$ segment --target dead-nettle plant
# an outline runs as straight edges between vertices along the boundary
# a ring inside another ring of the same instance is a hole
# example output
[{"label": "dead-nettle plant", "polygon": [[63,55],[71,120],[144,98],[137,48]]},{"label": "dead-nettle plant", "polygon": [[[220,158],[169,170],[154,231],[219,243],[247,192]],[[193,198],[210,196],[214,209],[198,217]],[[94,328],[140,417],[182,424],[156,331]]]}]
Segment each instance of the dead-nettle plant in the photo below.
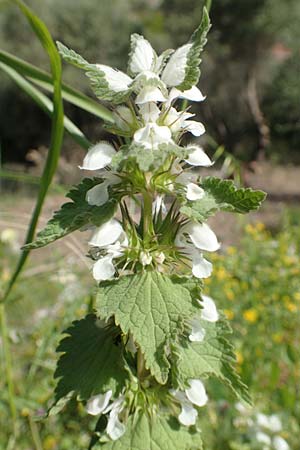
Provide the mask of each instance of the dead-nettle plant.
[{"label": "dead-nettle plant", "polygon": [[76,230],[92,230],[88,255],[92,262],[93,277],[99,283],[93,313],[72,323],[58,347],[61,353],[55,374],[57,381],[54,404],[49,413],[57,413],[73,397],[84,404],[87,413],[99,417],[90,448],[148,450],[201,449],[201,441],[198,414],[206,414],[203,408],[209,400],[205,388],[207,377],[217,377],[230,388],[239,399],[249,402],[247,389],[234,369],[234,350],[227,337],[231,330],[224,316],[218,311],[213,299],[202,294],[203,280],[212,274],[212,265],[207,255],[221,248],[217,238],[205,221],[218,211],[242,213],[257,209],[265,196],[264,192],[236,188],[232,181],[198,176],[199,168],[214,164],[202,148],[194,143],[183,145],[183,137],[187,132],[198,137],[206,132],[203,124],[196,121],[188,108],[176,109],[176,105],[186,105],[187,101],[202,102],[205,98],[198,88],[200,55],[206,42],[210,24],[208,13],[204,8],[201,24],[187,43],[175,51],[169,49],[158,56],[146,39],[138,34],[132,35],[127,74],[102,64],[92,64],[59,42],[60,55],[68,62],[84,70],[97,97],[112,104],[114,123],[105,127],[112,135],[112,140],[99,142],[89,150],[80,168],[96,176],[86,178],[66,195],[72,200],[60,209],[27,248],[32,249],[44,246]]}]

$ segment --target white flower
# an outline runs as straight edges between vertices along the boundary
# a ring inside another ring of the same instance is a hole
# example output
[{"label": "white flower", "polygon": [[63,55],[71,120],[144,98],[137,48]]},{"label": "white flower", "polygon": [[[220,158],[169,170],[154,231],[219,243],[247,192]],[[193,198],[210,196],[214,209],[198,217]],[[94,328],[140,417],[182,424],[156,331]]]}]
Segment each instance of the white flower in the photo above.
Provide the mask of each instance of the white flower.
[{"label": "white flower", "polygon": [[183,82],[185,77],[186,71],[187,56],[193,44],[187,44],[177,49],[174,53],[173,53],[163,71],[161,78],[166,85],[174,87],[177,86]]},{"label": "white flower", "polygon": [[134,135],[134,140],[137,144],[141,144],[146,148],[152,150],[156,150],[160,144],[164,143],[168,143],[172,142],[171,136],[171,132],[169,128],[165,126],[159,126],[155,123],[149,122],[146,126],[136,131]]},{"label": "white flower", "polygon": [[140,254],[139,259],[140,263],[144,266],[150,265],[152,261],[152,255],[147,252],[142,251]]},{"label": "white flower", "polygon": [[190,335],[189,336],[189,340],[192,342],[202,342],[204,339],[206,332],[204,328],[201,325],[198,318],[193,318],[191,322],[191,326],[192,330]]},{"label": "white flower", "polygon": [[105,393],[92,396],[88,401],[86,407],[88,414],[94,415],[98,415],[102,413],[107,407],[111,398],[112,394],[112,390],[109,390]]},{"label": "white flower", "polygon": [[194,101],[199,102],[204,101],[206,97],[202,94],[200,90],[195,86],[194,86],[190,89],[185,91],[181,91],[176,88],[172,88],[169,94],[168,101],[168,103],[170,103],[177,98],[186,99],[190,101]]},{"label": "white flower", "polygon": [[108,83],[108,88],[116,93],[121,92],[128,90],[128,89],[131,84],[133,80],[126,74],[121,71],[112,68],[106,65],[100,64],[96,64],[97,69],[98,69],[104,74],[106,82]]},{"label": "white flower", "polygon": [[172,389],[170,392],[176,399],[180,403],[181,407],[181,411],[178,417],[180,423],[186,426],[190,426],[195,424],[198,415],[197,410],[192,406],[195,405],[201,407],[207,403],[208,399],[204,386],[201,380],[193,379],[189,380],[190,388],[186,389],[184,392]]},{"label": "white flower", "polygon": [[184,131],[187,131],[191,133],[195,136],[198,137],[204,134],[205,133],[205,129],[204,125],[200,122],[195,121],[191,120],[186,120],[185,122],[184,120],[183,127]]},{"label": "white flower", "polygon": [[116,219],[112,219],[106,222],[95,231],[89,243],[90,246],[99,247],[105,247],[116,242],[123,232],[122,225]]},{"label": "white flower", "polygon": [[217,322],[219,319],[219,314],[216,307],[214,300],[210,297],[205,295],[202,295],[202,300],[199,301],[199,303],[203,308],[201,312],[201,318],[204,320],[211,322]]},{"label": "white flower", "polygon": [[149,103],[142,104],[139,106],[140,114],[142,117],[145,123],[151,122],[155,123],[157,120],[161,112],[160,110],[155,103],[156,102],[147,102]]},{"label": "white flower", "polygon": [[104,204],[109,200],[109,196],[108,189],[112,185],[120,183],[120,178],[112,173],[107,171],[106,173],[101,176],[107,178],[102,183],[95,186],[86,192],[86,201],[91,205],[93,205],[100,206]]},{"label": "white flower", "polygon": [[120,129],[124,131],[129,131],[131,128],[133,121],[133,116],[132,112],[128,107],[124,106],[118,106],[113,113],[114,121],[116,126]]},{"label": "white flower", "polygon": [[110,164],[112,159],[116,152],[116,151],[112,145],[106,142],[101,142],[90,148],[83,161],[83,165],[78,167],[85,170],[97,170],[102,169]]},{"label": "white flower", "polygon": [[186,187],[187,188],[186,197],[188,200],[193,201],[199,200],[203,198],[205,194],[205,191],[200,187],[194,183],[188,183]]},{"label": "white flower", "polygon": [[273,444],[274,450],[289,450],[290,448],[286,440],[279,436],[275,436],[273,439]]},{"label": "white flower", "polygon": [[164,119],[164,124],[168,126],[174,134],[175,133],[184,130],[184,129],[189,118],[194,116],[194,114],[189,113],[182,111],[177,111],[175,108],[171,107],[166,115]]},{"label": "white flower", "polygon": [[155,259],[158,264],[163,264],[164,260],[165,262],[165,258],[166,258],[164,253],[162,252],[161,252],[157,255],[156,255]]},{"label": "white flower", "polygon": [[208,167],[212,165],[213,164],[209,157],[207,156],[201,147],[195,145],[191,145],[186,148],[191,151],[190,152],[189,157],[184,161],[191,165],[195,166],[199,166]]},{"label": "white flower", "polygon": [[190,222],[181,229],[181,234],[188,235],[191,241],[196,248],[210,252],[217,251],[220,247],[220,245],[215,234],[207,224],[203,223],[201,224],[197,222]]},{"label": "white flower", "polygon": [[109,405],[110,400],[112,395],[112,391],[110,390],[103,394],[95,395],[88,400],[86,408],[88,413],[94,415],[105,414],[109,412],[109,416],[107,424],[106,431],[109,437],[113,440],[117,440],[124,434],[126,430],[125,426],[119,419],[119,415],[122,411],[124,407],[124,396],[120,395],[118,399],[117,399]]},{"label": "white flower", "polygon": [[150,102],[166,102],[167,100],[164,96],[159,88],[154,86],[148,85],[141,89],[141,90],[136,98],[135,103],[138,105],[144,104]]},{"label": "white flower", "polygon": [[259,431],[260,432],[256,432],[255,436],[257,441],[261,443],[266,444],[269,448],[271,445],[271,439],[268,435],[264,433]]},{"label": "white flower", "polygon": [[163,195],[157,195],[157,196],[153,202],[152,205],[152,214],[155,215],[159,214],[160,210],[163,214],[167,212],[167,210],[163,197]]},{"label": "white flower", "polygon": [[256,416],[256,420],[258,425],[270,431],[275,432],[280,432],[282,429],[282,424],[280,418],[275,414],[268,416],[264,414],[260,413],[259,412]]}]

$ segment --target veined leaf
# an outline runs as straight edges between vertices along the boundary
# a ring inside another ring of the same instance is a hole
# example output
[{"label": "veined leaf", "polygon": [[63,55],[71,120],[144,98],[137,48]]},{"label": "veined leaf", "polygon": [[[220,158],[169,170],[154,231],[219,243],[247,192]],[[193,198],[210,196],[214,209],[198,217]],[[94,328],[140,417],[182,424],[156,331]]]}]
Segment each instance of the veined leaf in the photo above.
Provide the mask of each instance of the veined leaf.
[{"label": "veined leaf", "polygon": [[72,325],[63,333],[68,335],[62,339],[57,349],[57,352],[63,352],[58,361],[54,377],[59,379],[55,391],[55,402],[59,401],[72,393],[85,401],[93,395],[103,393],[110,389],[118,394],[124,385],[126,377],[126,372],[123,365],[122,356],[122,350],[121,346],[116,344],[115,340],[119,332],[116,328],[109,328],[94,315],[90,314],[80,321],[74,321]]},{"label": "veined leaf", "polygon": [[174,277],[168,277],[155,271],[128,276],[124,276],[117,280],[106,282],[101,284],[98,292],[96,308],[100,316],[105,319],[114,316],[116,324],[120,326],[124,333],[131,333],[135,341],[139,346],[144,355],[147,367],[155,378],[162,384],[166,383],[170,366],[166,355],[168,346],[183,330],[185,320],[198,309],[193,303],[191,281]]},{"label": "veined leaf", "polygon": [[181,426],[175,417],[162,416],[158,415],[151,420],[145,413],[139,413],[130,417],[126,425],[126,433],[118,440],[105,443],[100,443],[94,447],[95,449],[112,450],[202,450],[202,442],[200,432],[194,428],[190,428]]},{"label": "veined leaf", "polygon": [[97,206],[89,205],[85,199],[87,191],[102,181],[101,179],[91,179],[87,178],[69,192],[66,196],[74,201],[64,204],[60,210],[55,213],[53,218],[48,223],[44,229],[38,233],[37,238],[32,242],[23,247],[26,249],[37,249],[57,240],[76,230],[81,228],[86,225],[91,225],[100,226],[111,218],[114,214],[116,206],[116,202],[112,199],[103,205],[101,206]]},{"label": "veined leaf", "polygon": [[192,219],[196,220],[200,222],[204,222],[207,218],[215,214],[219,209],[220,211],[220,206],[212,195],[205,193],[204,197],[200,200],[196,201],[188,201],[180,207],[180,212],[184,215]]},{"label": "veined leaf", "polygon": [[203,342],[191,342],[186,339],[185,341],[181,340],[181,345],[177,345],[173,346],[175,358],[173,362],[173,371],[175,378],[181,388],[187,386],[188,379],[198,379],[206,375],[214,375],[228,385],[236,396],[251,405],[251,402],[246,385],[242,382],[234,367],[236,360],[233,346],[224,336],[232,331],[226,321],[220,321],[214,323],[199,319],[199,321],[205,332],[205,336]]},{"label": "veined leaf", "polygon": [[64,60],[75,66],[85,70],[86,74],[90,81],[93,90],[97,97],[102,100],[109,101],[115,104],[125,102],[130,95],[132,79],[127,75],[122,72],[101,64],[90,64],[80,55],[59,42],[56,43],[60,54]]},{"label": "veined leaf", "polygon": [[224,180],[213,177],[207,177],[202,180],[201,187],[212,196],[213,196],[220,209],[226,211],[230,211],[240,213],[246,213],[253,210],[257,210],[266,197],[266,193],[262,191],[256,190],[249,188],[237,188],[232,180]]},{"label": "veined leaf", "polygon": [[[52,77],[45,71],[7,52],[0,50],[0,61],[15,70],[20,74],[47,91],[53,92],[53,84]],[[112,114],[108,109],[83,93],[64,83],[62,85],[62,95],[63,99],[84,110],[108,122],[112,123],[114,122]]]}]

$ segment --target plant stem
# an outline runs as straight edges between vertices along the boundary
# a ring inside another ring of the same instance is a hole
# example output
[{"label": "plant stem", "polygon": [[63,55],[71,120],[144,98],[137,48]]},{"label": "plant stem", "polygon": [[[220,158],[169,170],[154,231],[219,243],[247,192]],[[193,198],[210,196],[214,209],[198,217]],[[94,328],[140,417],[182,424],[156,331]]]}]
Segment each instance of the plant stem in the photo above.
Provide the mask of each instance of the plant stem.
[{"label": "plant stem", "polygon": [[152,216],[152,197],[150,193],[146,191],[144,191],[143,196],[143,204],[144,208],[143,213],[143,239],[146,244],[149,240],[150,240],[154,233],[153,223]]},{"label": "plant stem", "polygon": [[138,349],[137,356],[137,373],[139,380],[142,380],[144,375],[145,369],[145,361],[144,356],[141,350],[142,349]]},{"label": "plant stem", "polygon": [[3,352],[4,365],[6,377],[7,386],[8,390],[8,398],[12,424],[13,435],[16,437],[17,433],[17,413],[15,403],[15,394],[13,381],[12,368],[12,361],[10,347],[9,342],[7,322],[6,319],[5,304],[1,302],[0,307],[0,319],[2,340]]},{"label": "plant stem", "polygon": [[43,450],[42,442],[41,441],[38,428],[37,425],[32,418],[30,414],[28,416],[28,420],[31,433],[32,437],[35,447],[36,450]]}]

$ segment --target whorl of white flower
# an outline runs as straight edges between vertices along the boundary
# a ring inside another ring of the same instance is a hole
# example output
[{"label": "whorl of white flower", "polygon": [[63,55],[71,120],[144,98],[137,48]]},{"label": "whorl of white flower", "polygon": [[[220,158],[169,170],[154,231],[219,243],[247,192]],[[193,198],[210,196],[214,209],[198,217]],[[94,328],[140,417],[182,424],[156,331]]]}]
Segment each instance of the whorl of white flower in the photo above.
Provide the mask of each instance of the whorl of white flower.
[{"label": "whorl of white flower", "polygon": [[259,412],[256,416],[257,425],[268,430],[272,432],[280,432],[282,429],[282,424],[280,418],[275,414],[268,416],[264,414],[260,413]]},{"label": "whorl of white flower", "polygon": [[105,393],[92,396],[88,401],[86,407],[88,414],[94,415],[98,415],[102,413],[107,407],[111,398],[112,394],[112,390],[109,390]]},{"label": "whorl of white flower", "polygon": [[134,135],[134,142],[141,145],[147,149],[152,150],[156,150],[160,144],[167,143],[171,143],[172,139],[171,132],[169,128],[165,126],[160,126],[155,123],[149,122],[146,126],[136,131]]},{"label": "whorl of white flower", "polygon": [[200,305],[201,305],[203,309],[201,311],[201,318],[204,320],[211,322],[217,322],[219,319],[219,314],[216,307],[214,300],[210,297],[205,295],[202,295],[202,300],[198,301]]},{"label": "whorl of white flower", "polygon": [[85,170],[98,170],[102,169],[110,164],[113,157],[116,153],[115,149],[112,145],[107,142],[101,142],[90,148],[83,161],[83,165],[78,167]]},{"label": "whorl of white flower", "polygon": [[129,131],[131,128],[133,121],[134,118],[132,112],[129,107],[123,106],[119,106],[114,110],[113,115],[114,121],[116,126],[120,129],[124,131]]},{"label": "whorl of white flower", "polygon": [[192,47],[192,44],[186,44],[183,46],[178,48],[171,56],[163,71],[161,78],[164,83],[169,86],[172,87],[180,85],[184,80],[185,76],[187,60],[188,54]]},{"label": "whorl of white flower", "polygon": [[205,99],[206,98],[196,86],[194,86],[190,89],[185,91],[181,91],[176,88],[172,88],[170,91],[168,98],[168,104],[170,103],[177,98],[184,99],[191,101],[200,102],[204,101]]},{"label": "whorl of white flower", "polygon": [[181,229],[181,235],[188,235],[191,241],[196,248],[209,252],[213,252],[217,251],[220,247],[220,245],[215,234],[206,223],[199,224],[201,223],[191,221]]},{"label": "whorl of white flower", "polygon": [[155,103],[156,102],[147,102],[149,103],[141,104],[139,107],[139,111],[141,116],[145,123],[151,122],[155,123],[159,117],[161,112],[160,110]]},{"label": "whorl of white flower", "polygon": [[286,440],[280,436],[274,436],[272,445],[273,443],[274,450],[290,450],[290,447]]},{"label": "whorl of white flower", "polygon": [[191,379],[189,382],[190,387],[183,392],[178,390],[171,389],[170,392],[174,397],[181,405],[181,411],[178,417],[180,423],[186,426],[190,426],[195,424],[197,419],[198,411],[192,406],[195,405],[201,407],[207,404],[208,398],[206,393],[205,388],[201,380]]},{"label": "whorl of white flower", "polygon": [[150,265],[152,261],[152,255],[147,252],[142,251],[140,254],[139,259],[140,263],[144,266]]},{"label": "whorl of white flower", "polygon": [[199,166],[208,167],[212,165],[213,164],[209,157],[206,154],[201,147],[195,145],[191,145],[186,147],[190,152],[189,157],[184,161],[191,165],[195,166]]},{"label": "whorl of white flower", "polygon": [[168,100],[167,99],[163,94],[159,88],[154,86],[150,85],[146,86],[141,90],[136,98],[135,103],[138,105],[140,105],[151,102],[165,102]]},{"label": "whorl of white flower", "polygon": [[90,246],[103,248],[111,244],[115,243],[124,231],[121,224],[116,219],[112,219],[106,222],[95,231],[92,236],[89,242],[88,242]]},{"label": "whorl of white flower", "polygon": [[109,89],[115,92],[119,92],[126,91],[129,87],[131,84],[133,80],[128,75],[123,72],[116,69],[114,69],[106,65],[100,64],[96,64],[96,66],[101,72],[105,74],[105,78],[108,84]]}]

